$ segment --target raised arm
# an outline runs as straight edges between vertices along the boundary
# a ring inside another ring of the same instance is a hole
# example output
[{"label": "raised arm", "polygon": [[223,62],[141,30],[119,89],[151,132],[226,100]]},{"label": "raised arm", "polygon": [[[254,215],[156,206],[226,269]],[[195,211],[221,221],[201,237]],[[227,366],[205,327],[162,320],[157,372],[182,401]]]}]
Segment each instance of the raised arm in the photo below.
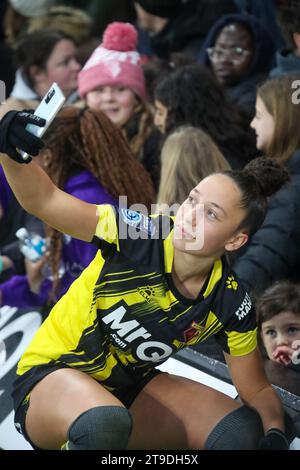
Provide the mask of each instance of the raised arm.
[{"label": "raised arm", "polygon": [[97,221],[97,209],[95,205],[84,202],[69,195],[56,187],[46,173],[33,161],[28,164],[20,164],[13,160],[21,159],[16,152],[16,146],[28,152],[28,145],[27,138],[31,145],[30,152],[31,155],[37,154],[41,145],[41,141],[27,132],[26,130],[24,134],[25,120],[23,128],[20,122],[17,130],[22,130],[18,133],[23,137],[19,139],[15,147],[12,145],[10,136],[12,131],[6,129],[1,120],[0,127],[0,150],[9,152],[9,156],[1,154],[0,159],[3,168],[8,181],[17,199],[27,212],[31,213],[42,220],[47,224],[56,229],[73,237],[86,241],[91,241],[95,232]]}]

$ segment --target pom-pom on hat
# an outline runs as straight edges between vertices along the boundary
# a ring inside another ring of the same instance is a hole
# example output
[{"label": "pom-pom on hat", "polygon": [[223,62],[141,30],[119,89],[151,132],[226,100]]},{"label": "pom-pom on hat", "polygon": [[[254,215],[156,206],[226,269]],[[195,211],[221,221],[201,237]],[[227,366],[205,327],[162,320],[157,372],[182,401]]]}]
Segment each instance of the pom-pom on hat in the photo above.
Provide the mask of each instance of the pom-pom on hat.
[{"label": "pom-pom on hat", "polygon": [[120,85],[131,89],[139,98],[144,99],[146,95],[144,73],[141,65],[140,56],[136,49],[137,45],[137,32],[133,25],[128,23],[114,22],[109,25],[104,32],[102,44],[96,48],[79,74],[78,79],[78,90],[81,97],[84,98],[88,92],[102,86],[107,86]]}]

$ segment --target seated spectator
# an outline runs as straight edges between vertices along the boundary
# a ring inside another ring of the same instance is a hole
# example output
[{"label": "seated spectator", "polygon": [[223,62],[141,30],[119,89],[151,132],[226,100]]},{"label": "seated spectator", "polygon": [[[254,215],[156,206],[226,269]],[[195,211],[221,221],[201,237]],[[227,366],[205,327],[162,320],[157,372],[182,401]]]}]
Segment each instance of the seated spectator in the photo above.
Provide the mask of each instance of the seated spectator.
[{"label": "seated spectator", "polygon": [[[118,204],[118,196],[127,196],[128,204],[143,203],[149,208],[151,203],[155,201],[155,195],[150,177],[139,162],[135,159],[122,135],[101,112],[85,109],[81,110],[74,107],[67,107],[59,115],[52,124],[45,138],[45,147],[40,154],[41,164],[58,187],[65,190],[69,194],[87,202],[96,204]],[[97,249],[89,243],[61,235],[55,229],[46,229],[49,242],[49,256],[36,263],[26,262],[27,276],[14,276],[0,286],[0,291],[2,295],[2,305],[9,305],[19,307],[40,307],[61,297],[67,290],[73,281],[91,261],[94,257]],[[45,277],[45,263],[49,261],[51,270],[47,270],[49,274]]]},{"label": "seated spectator", "polygon": [[286,48],[277,52],[276,59],[276,67],[271,72],[271,77],[277,77],[285,74],[300,73],[300,4],[295,2],[294,3],[290,2],[289,4],[279,10],[278,17],[278,21],[286,42]]},{"label": "seated spectator", "polygon": [[137,14],[137,24],[140,29],[139,42],[139,52],[143,55],[150,57],[155,56],[163,59],[170,60],[171,53],[180,52],[185,54],[191,58],[196,58],[198,52],[201,47],[209,29],[219,18],[225,14],[237,12],[238,9],[233,0],[221,0],[190,0],[186,1],[178,0],[165,0],[161,1],[153,0],[138,0],[134,2]]},{"label": "seated spectator", "polygon": [[295,104],[294,98],[297,98],[297,91],[292,88],[294,80],[299,80],[300,76],[291,76],[287,75],[268,81],[258,89],[256,108],[256,115],[251,124],[257,135],[257,148],[266,155],[275,159],[288,169],[291,177],[290,182],[270,199],[266,217],[262,226],[250,240],[242,253],[238,255],[233,265],[234,269],[250,291],[261,292],[276,281],[286,279],[300,281],[300,227],[299,223],[300,215],[300,135],[299,131],[300,113],[300,106]]},{"label": "seated spectator", "polygon": [[77,87],[77,78],[80,66],[76,59],[76,46],[72,39],[60,32],[46,30],[26,35],[20,42],[15,52],[15,56],[19,68],[16,74],[16,81],[10,97],[0,107],[0,119],[8,111],[13,109],[20,110],[27,108],[35,109],[41,99],[51,86],[53,82],[57,82],[60,87],[67,98],[68,104],[72,99],[73,94]]},{"label": "seated spectator", "polygon": [[79,74],[78,81],[78,88],[80,96],[84,99],[89,108],[102,111],[118,127],[122,130],[134,154],[150,173],[155,184],[158,185],[159,172],[158,167],[159,143],[160,136],[153,124],[153,116],[146,97],[145,80],[139,54],[136,50],[137,40],[137,33],[134,27],[127,23],[116,22],[109,25],[104,33],[103,42],[95,50],[92,55]]},{"label": "seated spectator", "polygon": [[263,292],[257,301],[256,309],[257,313],[257,321],[260,335],[267,355],[270,360],[300,371],[300,295],[300,285],[291,283],[287,281],[283,281],[274,284]]},{"label": "seated spectator", "polygon": [[155,91],[155,104],[156,108],[155,119],[155,124],[163,134],[168,134],[180,126],[188,125],[202,129],[212,138],[232,168],[241,168],[258,153],[255,147],[255,135],[249,128],[248,124],[240,114],[238,109],[229,99],[221,86],[211,72],[197,64],[182,67],[171,74],[159,83]]},{"label": "seated spectator", "polygon": [[171,134],[167,138],[162,148],[161,157],[161,177],[157,201],[160,211],[165,212],[169,207],[175,215],[178,208],[186,199],[190,192],[202,179],[211,174],[225,171],[230,169],[230,166],[210,137],[200,129],[189,126],[184,126],[177,129]]},{"label": "seated spectator", "polygon": [[249,123],[255,114],[256,87],[264,81],[275,62],[275,45],[272,38],[255,17],[243,14],[235,14],[233,15],[227,15],[222,18],[213,26],[208,35],[204,44],[199,58],[199,62],[210,67],[221,85],[225,87],[232,101],[242,107],[249,117]]}]

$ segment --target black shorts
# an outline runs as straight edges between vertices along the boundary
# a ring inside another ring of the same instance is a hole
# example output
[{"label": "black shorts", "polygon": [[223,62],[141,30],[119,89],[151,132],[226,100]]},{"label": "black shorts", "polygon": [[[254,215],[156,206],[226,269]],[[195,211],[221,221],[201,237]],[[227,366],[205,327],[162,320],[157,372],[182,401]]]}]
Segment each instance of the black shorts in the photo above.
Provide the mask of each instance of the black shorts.
[{"label": "black shorts", "polygon": [[[29,372],[29,379],[22,380],[23,376],[21,376],[16,380],[14,393],[15,411],[15,426],[18,432],[22,434],[25,438],[35,450],[40,450],[30,439],[26,431],[25,424],[26,414],[29,407],[30,399],[30,392],[38,382],[51,373],[65,367],[54,366],[50,367],[46,365],[44,366],[39,366],[33,367]],[[151,380],[162,372],[156,369],[152,369],[146,376],[134,381],[130,386],[126,385],[126,387],[122,388],[121,387],[113,391],[109,392],[120,400],[128,410],[135,399],[143,389]],[[23,399],[20,400],[20,391],[22,390]],[[99,385],[103,385],[100,381]]]}]

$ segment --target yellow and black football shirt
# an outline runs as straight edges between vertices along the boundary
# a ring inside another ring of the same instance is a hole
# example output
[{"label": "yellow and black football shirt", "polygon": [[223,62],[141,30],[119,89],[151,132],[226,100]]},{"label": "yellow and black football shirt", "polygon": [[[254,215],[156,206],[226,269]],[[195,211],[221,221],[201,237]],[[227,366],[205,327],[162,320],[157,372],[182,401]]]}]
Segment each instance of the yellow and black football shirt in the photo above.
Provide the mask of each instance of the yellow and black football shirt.
[{"label": "yellow and black football shirt", "polygon": [[236,356],[246,355],[256,348],[256,332],[255,317],[249,297],[223,258],[216,261],[206,282],[196,300],[187,299],[179,293],[172,281],[171,272],[174,252],[172,242],[173,220],[168,216],[147,216],[125,209],[118,209],[108,205],[102,205],[98,207],[99,220],[93,241],[99,248],[96,257],[55,306],[36,334],[20,361],[17,372],[18,376],[14,392],[16,404],[20,402],[36,382],[55,369],[62,367],[70,367],[87,373],[111,391],[125,387],[145,377],[153,368],[184,347],[194,344],[214,335],[226,353]]}]

